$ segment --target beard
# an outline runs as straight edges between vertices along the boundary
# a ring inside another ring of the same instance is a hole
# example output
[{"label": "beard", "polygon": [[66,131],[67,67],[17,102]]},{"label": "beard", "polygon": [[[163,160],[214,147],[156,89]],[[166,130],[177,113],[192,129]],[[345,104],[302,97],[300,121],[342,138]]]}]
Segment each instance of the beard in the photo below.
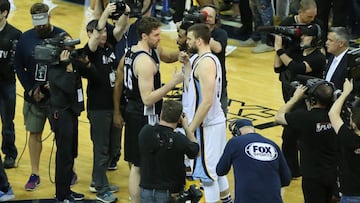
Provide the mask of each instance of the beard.
[{"label": "beard", "polygon": [[187,47],[186,43],[182,43],[184,44],[178,44],[178,47],[180,51],[187,51]]},{"label": "beard", "polygon": [[42,28],[35,28],[35,30],[39,38],[43,39],[47,38],[50,34],[52,30],[50,25],[47,26]]},{"label": "beard", "polygon": [[187,49],[188,53],[194,54],[198,52],[198,48],[194,46],[192,47],[188,46]]}]

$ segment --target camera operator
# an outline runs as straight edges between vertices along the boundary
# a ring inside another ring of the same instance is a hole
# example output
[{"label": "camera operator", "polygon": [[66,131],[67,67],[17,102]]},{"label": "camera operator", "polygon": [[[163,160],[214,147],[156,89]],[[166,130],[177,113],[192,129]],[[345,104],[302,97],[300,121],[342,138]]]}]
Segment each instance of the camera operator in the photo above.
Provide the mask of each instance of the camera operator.
[{"label": "camera operator", "polygon": [[[140,195],[142,203],[167,203],[171,202],[172,197],[175,197],[174,193],[179,193],[184,189],[185,181],[185,174],[184,155],[187,155],[188,157],[193,159],[197,157],[199,150],[199,146],[193,133],[189,131],[186,115],[182,116],[182,105],[180,102],[173,100],[166,100],[163,103],[160,115],[160,122],[154,126],[148,124],[143,127],[139,134],[139,145],[141,161],[140,162],[140,171],[141,177],[140,184],[141,190]],[[186,136],[178,132],[174,131],[180,121],[185,131]]]},{"label": "camera operator", "polygon": [[351,202],[360,202],[360,178],[359,174],[360,168],[360,123],[360,107],[354,107],[351,109],[347,109],[351,111],[350,128],[345,124],[340,115],[344,104],[347,98],[353,90],[353,81],[346,78],[343,87],[343,91],[341,95],[334,103],[329,111],[329,115],[331,123],[338,137],[338,142],[340,150],[340,165],[339,169],[340,171],[340,191],[342,194],[340,202],[342,203]]},{"label": "camera operator", "polygon": [[[280,26],[303,25],[313,24],[317,24],[320,26],[321,30],[321,38],[322,42],[321,44],[322,46],[326,39],[326,33],[324,30],[323,22],[316,18],[317,12],[317,5],[315,1],[313,0],[301,0],[299,3],[298,15],[290,16],[281,21]],[[298,51],[302,51],[301,50],[298,46],[300,42],[300,38],[295,38],[293,43],[289,46],[294,46],[293,50],[294,52]]]},{"label": "camera operator", "polygon": [[325,72],[324,77],[327,81],[334,83],[336,89],[342,89],[345,79],[347,76],[348,59],[345,55],[349,48],[350,35],[348,31],[345,27],[333,27],[329,29],[327,40],[326,43],[327,50],[331,55],[328,61]]},{"label": "camera operator", "polygon": [[228,110],[227,80],[226,73],[226,59],[225,55],[228,37],[227,32],[219,26],[220,24],[220,19],[218,9],[215,5],[211,4],[206,4],[201,6],[200,11],[206,13],[207,15],[205,23],[209,28],[211,33],[211,38],[209,43],[211,51],[219,60],[221,65],[222,81],[222,88],[220,100],[222,109],[226,118]]},{"label": "camera operator", "polygon": [[[78,117],[84,109],[84,98],[83,94],[79,68],[83,68],[90,65],[89,63],[86,64],[78,63],[82,66],[76,67],[74,63],[70,62],[70,53],[73,48],[68,47],[60,53],[60,63],[56,65],[48,70],[48,76],[50,88],[50,110],[52,129],[54,131],[57,149],[56,152],[55,183],[56,187],[56,199],[61,202],[65,202],[66,199],[70,202],[76,202],[73,193],[70,189],[71,180],[73,171],[74,160],[77,156],[78,144]],[[84,194],[77,194],[77,196],[82,196],[84,199]]]},{"label": "camera operator", "polygon": [[109,185],[108,179],[106,175],[106,171],[110,161],[120,149],[120,128],[113,123],[114,111],[113,92],[116,75],[116,69],[118,64],[114,49],[116,43],[120,40],[128,25],[130,8],[126,5],[126,10],[116,21],[112,32],[107,33],[107,29],[113,29],[106,22],[110,15],[115,12],[117,6],[113,3],[109,3],[102,14],[99,20],[92,20],[87,25],[87,32],[89,40],[84,49],[88,56],[91,63],[96,67],[84,75],[88,80],[87,93],[88,98],[87,105],[88,118],[90,122],[91,131],[91,139],[94,145],[93,150],[94,159],[93,164],[92,181],[89,188],[91,192],[97,192],[96,199],[102,202],[115,202],[118,198],[111,193],[118,191],[118,187],[114,185]]},{"label": "camera operator", "polygon": [[[275,121],[280,124],[289,126],[300,133],[300,154],[302,178],[302,187],[305,203],[329,203],[332,197],[334,189],[334,185],[337,175],[337,150],[336,135],[334,130],[331,125],[328,114],[329,109],[333,102],[333,96],[334,88],[332,84],[326,81],[319,79],[309,79],[306,86],[300,85],[296,88],[293,96],[285,105],[281,106],[275,117]],[[304,99],[308,109],[299,109],[292,111],[296,104]]]},{"label": "camera operator", "polygon": [[25,186],[25,190],[32,191],[36,189],[40,184],[39,167],[40,158],[42,146],[42,134],[45,123],[48,116],[47,102],[49,95],[49,89],[47,75],[48,70],[50,66],[37,62],[34,57],[34,50],[35,46],[41,44],[45,39],[54,37],[58,34],[64,32],[64,30],[51,24],[50,23],[50,17],[49,8],[46,4],[40,3],[34,3],[30,9],[30,11],[34,28],[27,31],[22,34],[17,44],[14,63],[17,75],[24,89],[24,104],[23,109],[26,131],[30,131],[29,142],[29,150],[31,166],[31,174],[28,181]]},{"label": "camera operator", "polygon": [[232,126],[232,132],[234,137],[229,140],[219,161],[216,168],[216,172],[220,176],[228,174],[232,165],[233,165],[235,181],[235,203],[247,202],[266,203],[282,203],[281,191],[281,187],[288,186],[291,180],[291,174],[283,154],[278,146],[272,141],[255,132],[255,130],[251,121],[246,119],[238,119],[228,126]]},{"label": "camera operator", "polygon": [[[290,84],[292,81],[297,80],[297,75],[304,75],[321,78],[326,61],[326,57],[322,54],[318,45],[320,38],[320,28],[316,25],[308,25],[311,26],[306,35],[303,34],[300,38],[301,55],[294,53],[292,48],[283,46],[282,36],[276,35],[274,45],[276,52],[274,64],[274,71],[279,74],[280,81],[282,82],[282,88],[283,98],[286,103],[289,100],[293,92],[293,88]],[[298,132],[288,126],[284,126],[282,137],[283,141],[282,145],[282,149],[291,171],[294,178],[301,176],[301,173],[299,168],[297,138]],[[304,104],[300,103],[296,108],[305,108]]]}]

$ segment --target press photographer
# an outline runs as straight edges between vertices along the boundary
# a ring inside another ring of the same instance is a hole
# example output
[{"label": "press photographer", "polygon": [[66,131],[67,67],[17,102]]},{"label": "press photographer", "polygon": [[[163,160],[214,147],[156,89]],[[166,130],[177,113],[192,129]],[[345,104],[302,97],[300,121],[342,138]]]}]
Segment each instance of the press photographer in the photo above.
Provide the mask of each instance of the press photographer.
[{"label": "press photographer", "polygon": [[[178,194],[182,192],[185,185],[185,174],[184,155],[186,154],[189,158],[193,158],[197,157],[199,150],[199,146],[193,133],[189,129],[186,115],[182,115],[182,105],[180,102],[173,100],[167,100],[163,102],[162,109],[160,116],[160,122],[154,126],[146,124],[141,130],[139,136],[140,155],[141,159],[140,166],[141,179],[140,181],[141,193],[140,191],[141,202],[151,203],[168,202],[176,201],[179,202],[183,202],[190,197],[199,199],[198,190],[193,194],[191,188],[189,193]],[[186,132],[186,136],[178,132],[173,132],[177,125],[180,120]]]},{"label": "press photographer", "polygon": [[[109,17],[114,20],[118,20],[119,17],[124,14],[127,15],[128,15],[131,17],[140,17],[151,9],[151,4],[150,4],[145,8],[143,8],[144,2],[144,0],[109,0],[109,3],[113,3],[116,5],[116,9]],[[101,3],[101,7],[103,11],[105,8],[104,2],[102,0]],[[131,11],[130,12],[126,12],[126,5],[128,5],[131,9]]]}]

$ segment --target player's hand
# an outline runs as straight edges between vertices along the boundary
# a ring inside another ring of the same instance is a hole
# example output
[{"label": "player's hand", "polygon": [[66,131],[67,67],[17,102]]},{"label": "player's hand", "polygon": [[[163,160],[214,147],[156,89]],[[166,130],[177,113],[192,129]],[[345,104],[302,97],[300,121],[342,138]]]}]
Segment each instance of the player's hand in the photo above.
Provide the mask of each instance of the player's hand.
[{"label": "player's hand", "polygon": [[178,59],[180,63],[186,64],[190,62],[189,60],[189,56],[186,52],[182,51],[180,52],[179,53]]},{"label": "player's hand", "polygon": [[180,68],[180,71],[177,71],[177,67],[175,67],[174,70],[173,79],[173,83],[174,81],[175,85],[180,83],[183,82],[184,76],[184,74]]}]

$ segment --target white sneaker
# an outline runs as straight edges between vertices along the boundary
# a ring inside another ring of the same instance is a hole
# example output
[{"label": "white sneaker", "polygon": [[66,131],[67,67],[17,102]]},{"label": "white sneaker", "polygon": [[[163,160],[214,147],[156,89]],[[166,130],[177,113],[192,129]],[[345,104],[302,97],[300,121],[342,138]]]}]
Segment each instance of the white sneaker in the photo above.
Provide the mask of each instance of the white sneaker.
[{"label": "white sneaker", "polygon": [[237,47],[232,45],[227,45],[226,47],[225,56],[231,55],[230,54],[234,51],[235,51]]},{"label": "white sneaker", "polygon": [[240,39],[239,44],[239,46],[242,47],[253,47],[257,46],[257,42],[256,42],[252,39],[250,38],[244,41],[241,41]]},{"label": "white sneaker", "polygon": [[261,43],[262,44],[258,44],[252,51],[254,53],[262,53],[267,52],[274,51],[274,47],[269,46],[265,44]]}]

